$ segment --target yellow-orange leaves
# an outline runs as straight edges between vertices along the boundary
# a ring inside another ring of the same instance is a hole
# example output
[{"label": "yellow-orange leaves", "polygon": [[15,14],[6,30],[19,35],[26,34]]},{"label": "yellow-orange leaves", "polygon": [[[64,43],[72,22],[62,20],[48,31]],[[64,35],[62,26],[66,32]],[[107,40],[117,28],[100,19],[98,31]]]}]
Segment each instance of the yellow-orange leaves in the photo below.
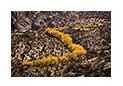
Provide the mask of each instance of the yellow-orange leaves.
[{"label": "yellow-orange leaves", "polygon": [[48,64],[57,64],[58,62],[58,58],[54,56],[46,58],[48,59]]},{"label": "yellow-orange leaves", "polygon": [[102,27],[104,25],[102,24],[98,24],[99,27]]},{"label": "yellow-orange leaves", "polygon": [[29,61],[27,62],[23,62],[22,65],[29,65],[33,66],[33,62]]},{"label": "yellow-orange leaves", "polygon": [[76,49],[85,49],[83,47],[78,44],[71,44],[67,47],[72,51]]},{"label": "yellow-orange leaves", "polygon": [[44,57],[39,61],[43,64],[41,65],[45,65],[48,64],[48,59],[45,57]]},{"label": "yellow-orange leaves", "polygon": [[93,26],[90,24],[87,25],[89,29],[90,28]]},{"label": "yellow-orange leaves", "polygon": [[95,28],[98,26],[96,25],[92,26]]},{"label": "yellow-orange leaves", "polygon": [[63,43],[67,45],[72,44],[72,39],[69,34],[63,34],[62,38],[60,39]]},{"label": "yellow-orange leaves", "polygon": [[87,52],[83,47],[78,44],[71,44],[67,47],[72,51],[74,51],[71,53],[77,54],[75,55],[80,56],[87,53]]},{"label": "yellow-orange leaves", "polygon": [[75,28],[81,28],[81,25],[80,27],[77,23],[75,26]]},{"label": "yellow-orange leaves", "polygon": [[67,53],[67,55],[66,56],[70,59],[76,59],[77,57],[77,55],[73,53]]},{"label": "yellow-orange leaves", "polygon": [[[65,29],[69,27],[60,27],[58,28],[47,28],[45,32],[49,33],[49,34],[54,36],[55,37],[56,37],[62,41],[66,46],[67,44],[67,47],[73,52],[71,53],[67,53],[67,55],[65,56],[59,57],[59,58],[54,56],[46,58],[46,57],[41,58],[43,59],[31,61],[21,63],[23,64],[21,65],[32,65],[30,66],[38,65],[42,66],[47,65],[56,64],[60,62],[64,62],[72,59],[76,59],[77,57],[87,53],[87,52],[82,46],[78,44],[74,44],[72,43],[72,39],[69,34],[65,34],[61,32],[58,32]],[[89,24],[84,26],[82,27],[93,27]],[[77,25],[75,27],[79,28],[82,26]],[[102,26],[101,24],[100,26]]]},{"label": "yellow-orange leaves", "polygon": [[84,48],[83,50],[79,49],[81,50],[77,49],[72,52],[78,56],[81,56],[87,53],[87,52]]},{"label": "yellow-orange leaves", "polygon": [[62,62],[68,61],[69,60],[68,57],[64,56],[60,57],[59,56],[59,61]]},{"label": "yellow-orange leaves", "polygon": [[61,32],[57,31],[53,29],[49,30],[49,27],[47,31],[50,35],[52,35],[60,39],[63,43],[67,45],[72,44],[72,39],[69,34],[65,34]]}]

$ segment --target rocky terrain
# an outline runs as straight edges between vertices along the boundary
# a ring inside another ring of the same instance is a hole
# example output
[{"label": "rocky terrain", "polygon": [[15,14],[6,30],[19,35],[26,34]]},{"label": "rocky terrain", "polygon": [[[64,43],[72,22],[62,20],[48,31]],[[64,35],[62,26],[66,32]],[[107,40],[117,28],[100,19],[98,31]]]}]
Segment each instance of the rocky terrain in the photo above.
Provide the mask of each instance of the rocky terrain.
[{"label": "rocky terrain", "polygon": [[[12,11],[11,14],[11,76],[14,77],[110,77],[111,75],[111,12],[107,11],[104,12],[102,11],[53,11]],[[35,66],[24,66],[18,67],[18,65],[20,65],[25,61],[30,61],[40,59],[43,57],[56,56],[58,57],[66,55],[66,53],[71,52],[60,40],[46,33],[45,32],[46,28],[51,27],[61,27],[65,26],[70,26],[68,29],[61,31],[66,34],[70,34],[72,38],[73,43],[82,45],[87,50],[87,54],[79,57],[77,59],[62,63],[61,63],[54,65],[41,67]],[[90,24],[92,25],[101,24],[99,23],[104,24],[104,26],[95,28],[79,28],[77,29],[73,27],[77,24],[84,25]]]}]

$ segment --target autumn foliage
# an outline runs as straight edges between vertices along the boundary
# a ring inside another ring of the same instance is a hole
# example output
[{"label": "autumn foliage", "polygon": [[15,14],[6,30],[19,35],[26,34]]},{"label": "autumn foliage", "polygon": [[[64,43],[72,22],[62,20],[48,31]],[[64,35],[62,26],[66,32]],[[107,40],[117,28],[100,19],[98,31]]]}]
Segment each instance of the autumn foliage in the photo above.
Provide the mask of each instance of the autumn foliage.
[{"label": "autumn foliage", "polygon": [[[46,57],[41,58],[40,60],[35,60],[21,63],[23,64],[21,65],[32,65],[30,66],[38,65],[42,66],[47,65],[57,64],[61,62],[66,62],[72,59],[76,59],[78,57],[83,55],[87,53],[87,52],[82,46],[78,44],[74,44],[72,41],[72,39],[69,34],[65,34],[59,31],[61,31],[66,29],[69,27],[60,27],[56,28],[48,28],[44,31],[46,32],[51,35],[52,35],[60,40],[61,40],[62,43],[68,47],[71,51],[71,53],[67,53],[66,56],[56,57],[55,56],[49,57],[46,58]],[[89,24],[87,25],[81,25],[81,26],[77,24],[77,25],[74,26],[77,28],[88,28],[92,27],[96,28],[97,26],[99,27],[103,26],[103,24],[93,25],[93,26]]]}]

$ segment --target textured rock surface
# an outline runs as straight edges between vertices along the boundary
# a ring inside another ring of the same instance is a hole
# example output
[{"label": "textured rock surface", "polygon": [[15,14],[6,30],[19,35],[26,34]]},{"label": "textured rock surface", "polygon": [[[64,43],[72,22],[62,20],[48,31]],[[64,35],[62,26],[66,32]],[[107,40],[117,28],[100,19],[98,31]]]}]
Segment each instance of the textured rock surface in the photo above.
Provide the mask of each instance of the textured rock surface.
[{"label": "textured rock surface", "polygon": [[[53,77],[58,76],[72,76],[70,77],[77,76],[83,77],[92,76],[111,76],[111,13],[109,12],[80,12],[76,11],[76,12],[67,12],[62,11],[54,12],[44,12],[46,11],[41,12],[33,11],[34,12],[28,11],[21,12],[17,11],[18,12],[12,12],[12,23],[11,28],[12,26],[11,37],[11,74],[12,76],[21,77],[19,76],[25,77],[29,76],[30,77],[51,76]],[[47,27],[58,27],[60,26],[70,26],[70,28],[62,31],[65,33],[70,34],[72,38],[74,43],[82,45],[88,52],[86,55],[79,57],[75,60],[55,65],[47,66],[46,67],[28,66],[17,67],[17,65],[19,65],[24,61],[29,61],[42,58],[43,57],[54,56],[58,56],[56,57],[62,56],[71,51],[65,47],[61,41],[56,38],[51,36],[44,32]],[[82,24],[87,25],[85,24],[90,24],[94,25],[100,23],[105,25],[103,27],[91,28],[83,28],[75,29],[73,26],[76,24]]]}]

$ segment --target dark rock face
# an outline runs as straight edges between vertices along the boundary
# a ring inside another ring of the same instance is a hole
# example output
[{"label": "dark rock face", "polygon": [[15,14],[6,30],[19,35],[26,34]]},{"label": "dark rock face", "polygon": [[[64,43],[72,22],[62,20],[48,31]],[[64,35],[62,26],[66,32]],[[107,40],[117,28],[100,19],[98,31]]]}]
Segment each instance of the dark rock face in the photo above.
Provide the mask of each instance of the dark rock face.
[{"label": "dark rock face", "polygon": [[109,21],[110,24],[111,17],[111,13],[109,11],[105,12],[101,11],[90,12],[80,11],[53,11],[55,12],[51,11],[40,11],[42,12],[36,11],[13,11],[11,12],[12,18],[11,16],[12,24],[12,29],[18,29],[23,32],[24,32],[29,29],[37,29],[51,27],[68,26],[72,26],[76,24],[87,24],[89,23],[93,25],[93,24],[102,23],[108,24],[109,23],[105,21]]},{"label": "dark rock face", "polygon": [[[80,11],[50,11],[12,11],[11,14],[11,30],[12,28],[11,35],[11,76],[18,77],[47,77],[52,76],[50,77],[58,76],[69,77],[67,76],[74,77],[80,76],[85,77],[92,77],[94,76],[99,77],[103,76],[104,77],[110,77],[111,75],[111,12],[107,11],[108,12],[88,11],[90,12]],[[17,65],[19,65],[24,61],[29,61],[33,60],[40,59],[43,57],[53,56],[57,56],[58,57],[66,55],[66,53],[71,52],[66,46],[64,46],[62,42],[58,39],[44,32],[46,28],[51,27],[58,27],[61,26],[69,26],[71,27],[67,29],[62,31],[66,34],[70,34],[74,43],[82,45],[87,51],[87,54],[79,57],[75,60],[50,66],[43,67],[31,66],[27,66],[17,67]],[[72,27],[76,24],[84,24],[82,25],[90,24],[94,25],[100,23],[105,25],[103,27],[91,28],[82,28],[76,29]]]}]

